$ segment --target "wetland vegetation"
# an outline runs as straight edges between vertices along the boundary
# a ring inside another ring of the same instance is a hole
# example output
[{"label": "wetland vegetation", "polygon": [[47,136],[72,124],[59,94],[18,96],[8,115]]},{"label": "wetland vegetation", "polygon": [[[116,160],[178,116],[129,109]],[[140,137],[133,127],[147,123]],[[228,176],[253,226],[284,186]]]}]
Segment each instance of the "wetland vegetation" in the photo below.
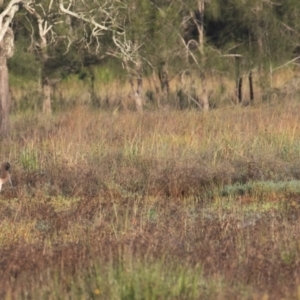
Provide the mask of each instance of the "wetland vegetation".
[{"label": "wetland vegetation", "polygon": [[1,229],[0,238],[0,290],[2,299],[299,299],[300,257],[299,222],[300,202],[300,140],[298,102],[291,102],[284,105],[279,104],[217,110],[204,114],[197,111],[147,111],[143,113],[98,111],[83,107],[46,117],[38,114],[19,114],[12,117],[11,138],[0,144],[2,156],[10,161],[14,188],[3,186],[0,202]]}]

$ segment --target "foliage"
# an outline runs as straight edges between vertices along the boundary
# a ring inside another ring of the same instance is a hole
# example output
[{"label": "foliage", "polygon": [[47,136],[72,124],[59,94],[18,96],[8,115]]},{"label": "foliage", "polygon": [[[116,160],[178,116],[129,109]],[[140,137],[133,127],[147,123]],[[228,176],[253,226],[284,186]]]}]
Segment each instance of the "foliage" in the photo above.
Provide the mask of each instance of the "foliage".
[{"label": "foliage", "polygon": [[[299,52],[298,42],[300,25],[297,16],[299,12],[297,1],[292,0],[275,2],[261,1],[212,0],[138,1],[96,1],[90,2],[48,1],[37,3],[24,0],[19,12],[14,17],[14,21],[11,25],[15,32],[17,52],[9,64],[15,78],[21,69],[22,76],[31,80],[35,78],[46,88],[30,93],[36,97],[33,102],[48,102],[43,108],[51,107],[49,90],[53,89],[52,102],[55,109],[63,108],[89,102],[95,107],[109,107],[131,109],[133,98],[139,107],[160,107],[167,104],[181,109],[195,107],[206,110],[220,106],[220,102],[227,103],[237,103],[237,86],[239,82],[242,93],[239,98],[245,105],[252,104],[254,99],[262,101],[272,99],[275,92],[273,82],[274,71],[297,64]],[[58,83],[67,77],[74,78],[75,73],[86,85],[85,97],[77,96],[70,101],[62,96],[64,92],[56,92]],[[123,87],[115,91],[107,85],[115,86],[129,78],[130,85],[127,89]],[[144,89],[145,82],[142,78],[147,78],[149,85]],[[213,87],[208,86],[213,79],[217,82]],[[241,81],[246,74],[249,84]],[[164,83],[159,82],[164,72]],[[223,81],[231,81],[230,85],[226,86]],[[136,79],[138,83],[138,90],[134,87]],[[17,80],[12,80],[15,90]],[[28,104],[36,109],[39,105]],[[103,84],[108,91],[103,92]]]}]

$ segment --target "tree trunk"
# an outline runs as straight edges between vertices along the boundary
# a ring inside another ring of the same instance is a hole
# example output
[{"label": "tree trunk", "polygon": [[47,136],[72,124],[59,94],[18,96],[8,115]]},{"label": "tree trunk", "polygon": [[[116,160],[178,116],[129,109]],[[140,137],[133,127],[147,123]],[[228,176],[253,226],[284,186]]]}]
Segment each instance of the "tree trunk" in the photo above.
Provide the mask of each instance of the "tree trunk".
[{"label": "tree trunk", "polygon": [[236,104],[240,104],[242,101],[242,84],[241,67],[241,60],[242,58],[238,56],[235,56],[235,60],[236,76],[236,93],[235,91],[236,97]]},{"label": "tree trunk", "polygon": [[143,88],[142,69],[142,64],[140,59],[139,58],[136,65],[137,81],[137,89],[135,93],[135,99],[136,107],[137,111],[142,112],[143,112]]},{"label": "tree trunk", "polygon": [[161,90],[163,97],[164,101],[165,100],[168,98],[169,94],[169,78],[168,73],[167,66],[165,62],[163,62],[160,64],[159,73],[159,78],[161,86]]},{"label": "tree trunk", "polygon": [[208,96],[206,83],[207,83],[205,74],[202,70],[201,72],[202,73],[201,76],[202,94],[202,98],[203,110],[205,112],[209,111],[209,101]]},{"label": "tree trunk", "polygon": [[10,98],[9,87],[8,74],[7,61],[6,57],[1,56],[3,57],[0,57],[0,132],[2,136],[7,136],[9,133],[9,108]]},{"label": "tree trunk", "polygon": [[209,110],[209,102],[207,90],[207,82],[205,74],[205,63],[204,42],[204,20],[205,4],[205,0],[198,0],[197,5],[198,3],[198,11],[199,17],[198,21],[195,15],[195,21],[197,28],[199,37],[198,38],[199,51],[201,55],[201,64],[200,68],[201,68],[200,72],[202,91],[202,101],[203,109],[205,112]]},{"label": "tree trunk", "polygon": [[90,78],[90,101],[91,101],[93,105],[98,106],[100,106],[100,103],[97,98],[95,90],[95,76],[94,71],[91,67],[89,70]]},{"label": "tree trunk", "polygon": [[[124,61],[124,64],[127,71],[129,75],[129,80],[131,87],[133,96],[135,103],[136,109],[137,111],[142,113],[143,111],[143,90],[142,81],[143,83],[142,76],[141,64],[139,61],[136,65],[134,70],[131,69],[127,61]],[[137,88],[135,89],[134,81],[134,77],[138,78],[137,79]]]},{"label": "tree trunk", "polygon": [[12,30],[9,26],[4,35],[3,39],[0,43],[0,134],[3,136],[7,136],[9,133],[9,110],[10,102],[9,81],[9,77],[7,65],[7,59],[13,56],[14,48],[14,35]]},{"label": "tree trunk", "polygon": [[242,89],[243,81],[242,77],[239,77],[238,80],[237,94],[238,104],[241,104],[243,100],[242,97]]},{"label": "tree trunk", "polygon": [[196,23],[198,31],[199,36],[198,40],[199,44],[199,47],[201,55],[204,55],[204,18],[205,4],[205,0],[198,0],[198,5],[199,21],[197,22]]},{"label": "tree trunk", "polygon": [[43,103],[43,108],[42,110],[44,114],[50,114],[52,113],[51,98],[51,88],[50,83],[48,78],[47,77],[42,80],[42,85]]},{"label": "tree trunk", "polygon": [[41,72],[41,90],[42,94],[43,106],[42,110],[44,114],[51,114],[52,112],[51,97],[51,86],[50,81],[47,75],[47,62],[49,58],[47,52],[47,40],[46,36],[48,31],[51,29],[52,25],[51,26],[47,26],[47,20],[42,17],[36,10],[33,10],[29,13],[32,13],[35,17],[37,21],[38,25],[39,38],[38,45],[41,57],[41,59],[43,66]]},{"label": "tree trunk", "polygon": [[131,87],[132,89],[135,102],[136,110],[141,113],[143,112],[143,106],[142,89],[142,77],[139,76],[137,79],[137,89],[135,89],[134,82],[133,83],[133,79],[131,76],[130,81]]},{"label": "tree trunk", "polygon": [[248,76],[249,82],[249,86],[250,98],[250,102],[251,104],[254,100],[254,91],[253,84],[252,71],[250,71]]},{"label": "tree trunk", "polygon": [[159,86],[156,79],[156,74],[154,70],[154,68],[152,74],[152,79],[154,84],[155,90],[155,99],[157,107],[158,108],[160,109],[161,105],[161,95]]}]

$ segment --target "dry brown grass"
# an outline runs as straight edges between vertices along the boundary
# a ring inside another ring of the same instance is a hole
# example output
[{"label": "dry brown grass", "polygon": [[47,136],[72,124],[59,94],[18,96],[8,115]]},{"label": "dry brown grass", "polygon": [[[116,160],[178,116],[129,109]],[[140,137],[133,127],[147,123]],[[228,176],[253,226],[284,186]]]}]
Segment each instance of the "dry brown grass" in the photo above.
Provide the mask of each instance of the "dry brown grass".
[{"label": "dry brown grass", "polygon": [[[260,299],[265,296],[273,299],[298,297],[300,245],[297,239],[299,224],[298,190],[289,189],[277,191],[263,188],[259,191],[232,193],[222,195],[223,188],[237,183],[250,185],[256,182],[278,182],[300,178],[300,164],[299,103],[293,102],[273,107],[265,106],[218,110],[205,114],[195,111],[146,112],[142,115],[129,112],[119,113],[92,111],[83,107],[47,118],[37,115],[13,117],[11,138],[0,144],[2,159],[11,161],[14,189],[4,188],[0,200],[1,231],[0,236],[0,295],[8,299],[29,298],[59,299],[51,293],[51,287],[65,299],[79,292],[72,291],[72,282],[79,287],[78,277],[83,280],[86,291],[95,289],[94,284],[94,267],[102,266],[105,277],[120,264],[125,264],[124,279],[137,261],[144,263],[151,262],[162,264],[164,270],[171,270],[180,264],[193,271],[192,278],[198,278],[195,266],[202,267],[207,286],[212,286],[208,292],[197,282],[193,299],[213,298]],[[112,297],[111,282],[101,283],[99,298],[106,299]],[[187,294],[175,297],[175,291],[168,299],[185,299]],[[126,299],[140,299],[137,295]],[[85,298],[97,297],[92,293]]]}]

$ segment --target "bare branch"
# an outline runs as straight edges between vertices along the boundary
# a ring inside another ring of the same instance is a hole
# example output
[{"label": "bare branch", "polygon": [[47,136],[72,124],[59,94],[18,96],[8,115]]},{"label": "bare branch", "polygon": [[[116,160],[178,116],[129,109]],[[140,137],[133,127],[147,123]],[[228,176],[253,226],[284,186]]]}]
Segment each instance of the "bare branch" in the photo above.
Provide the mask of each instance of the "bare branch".
[{"label": "bare branch", "polygon": [[9,25],[14,17],[15,13],[19,10],[19,5],[25,2],[23,1],[25,0],[11,0],[11,1],[0,15],[0,42],[2,41],[8,29]]},{"label": "bare branch", "polygon": [[196,40],[190,40],[187,44],[185,41],[183,37],[181,36],[179,36],[187,51],[188,55],[190,55],[193,59],[197,66],[200,67],[200,65],[198,61],[192,52],[189,48],[189,46],[191,43],[195,43],[198,47],[198,42],[194,41]]},{"label": "bare branch", "polygon": [[14,7],[12,6],[17,6],[19,9],[19,5],[25,2],[21,0],[11,0],[11,1],[0,15],[0,23],[4,22],[3,21],[3,18],[9,15],[11,15],[11,9]]},{"label": "bare branch", "polygon": [[[65,8],[63,2],[63,0],[59,0],[59,7],[61,11],[62,12],[66,14],[76,18],[92,25],[96,28],[103,31],[108,31],[109,29],[108,27],[101,24],[100,24],[93,19],[95,18],[85,18],[83,14],[81,15],[78,13],[74,12],[70,10],[70,5],[69,8]],[[71,6],[71,3],[70,4]]]},{"label": "bare branch", "polygon": [[51,0],[49,4],[48,11],[51,11],[53,3],[53,0]]},{"label": "bare branch", "polygon": [[300,56],[299,56],[297,57],[296,57],[293,59],[287,62],[282,65],[277,67],[272,70],[273,72],[286,66],[300,59]]},{"label": "bare branch", "polygon": [[24,7],[30,14],[34,15],[37,20],[38,26],[39,31],[40,41],[39,45],[43,52],[45,50],[47,46],[47,42],[46,35],[52,27],[52,25],[48,26],[48,22],[43,19],[40,15],[41,14],[37,13],[35,9],[30,7],[29,5],[24,5]]}]

